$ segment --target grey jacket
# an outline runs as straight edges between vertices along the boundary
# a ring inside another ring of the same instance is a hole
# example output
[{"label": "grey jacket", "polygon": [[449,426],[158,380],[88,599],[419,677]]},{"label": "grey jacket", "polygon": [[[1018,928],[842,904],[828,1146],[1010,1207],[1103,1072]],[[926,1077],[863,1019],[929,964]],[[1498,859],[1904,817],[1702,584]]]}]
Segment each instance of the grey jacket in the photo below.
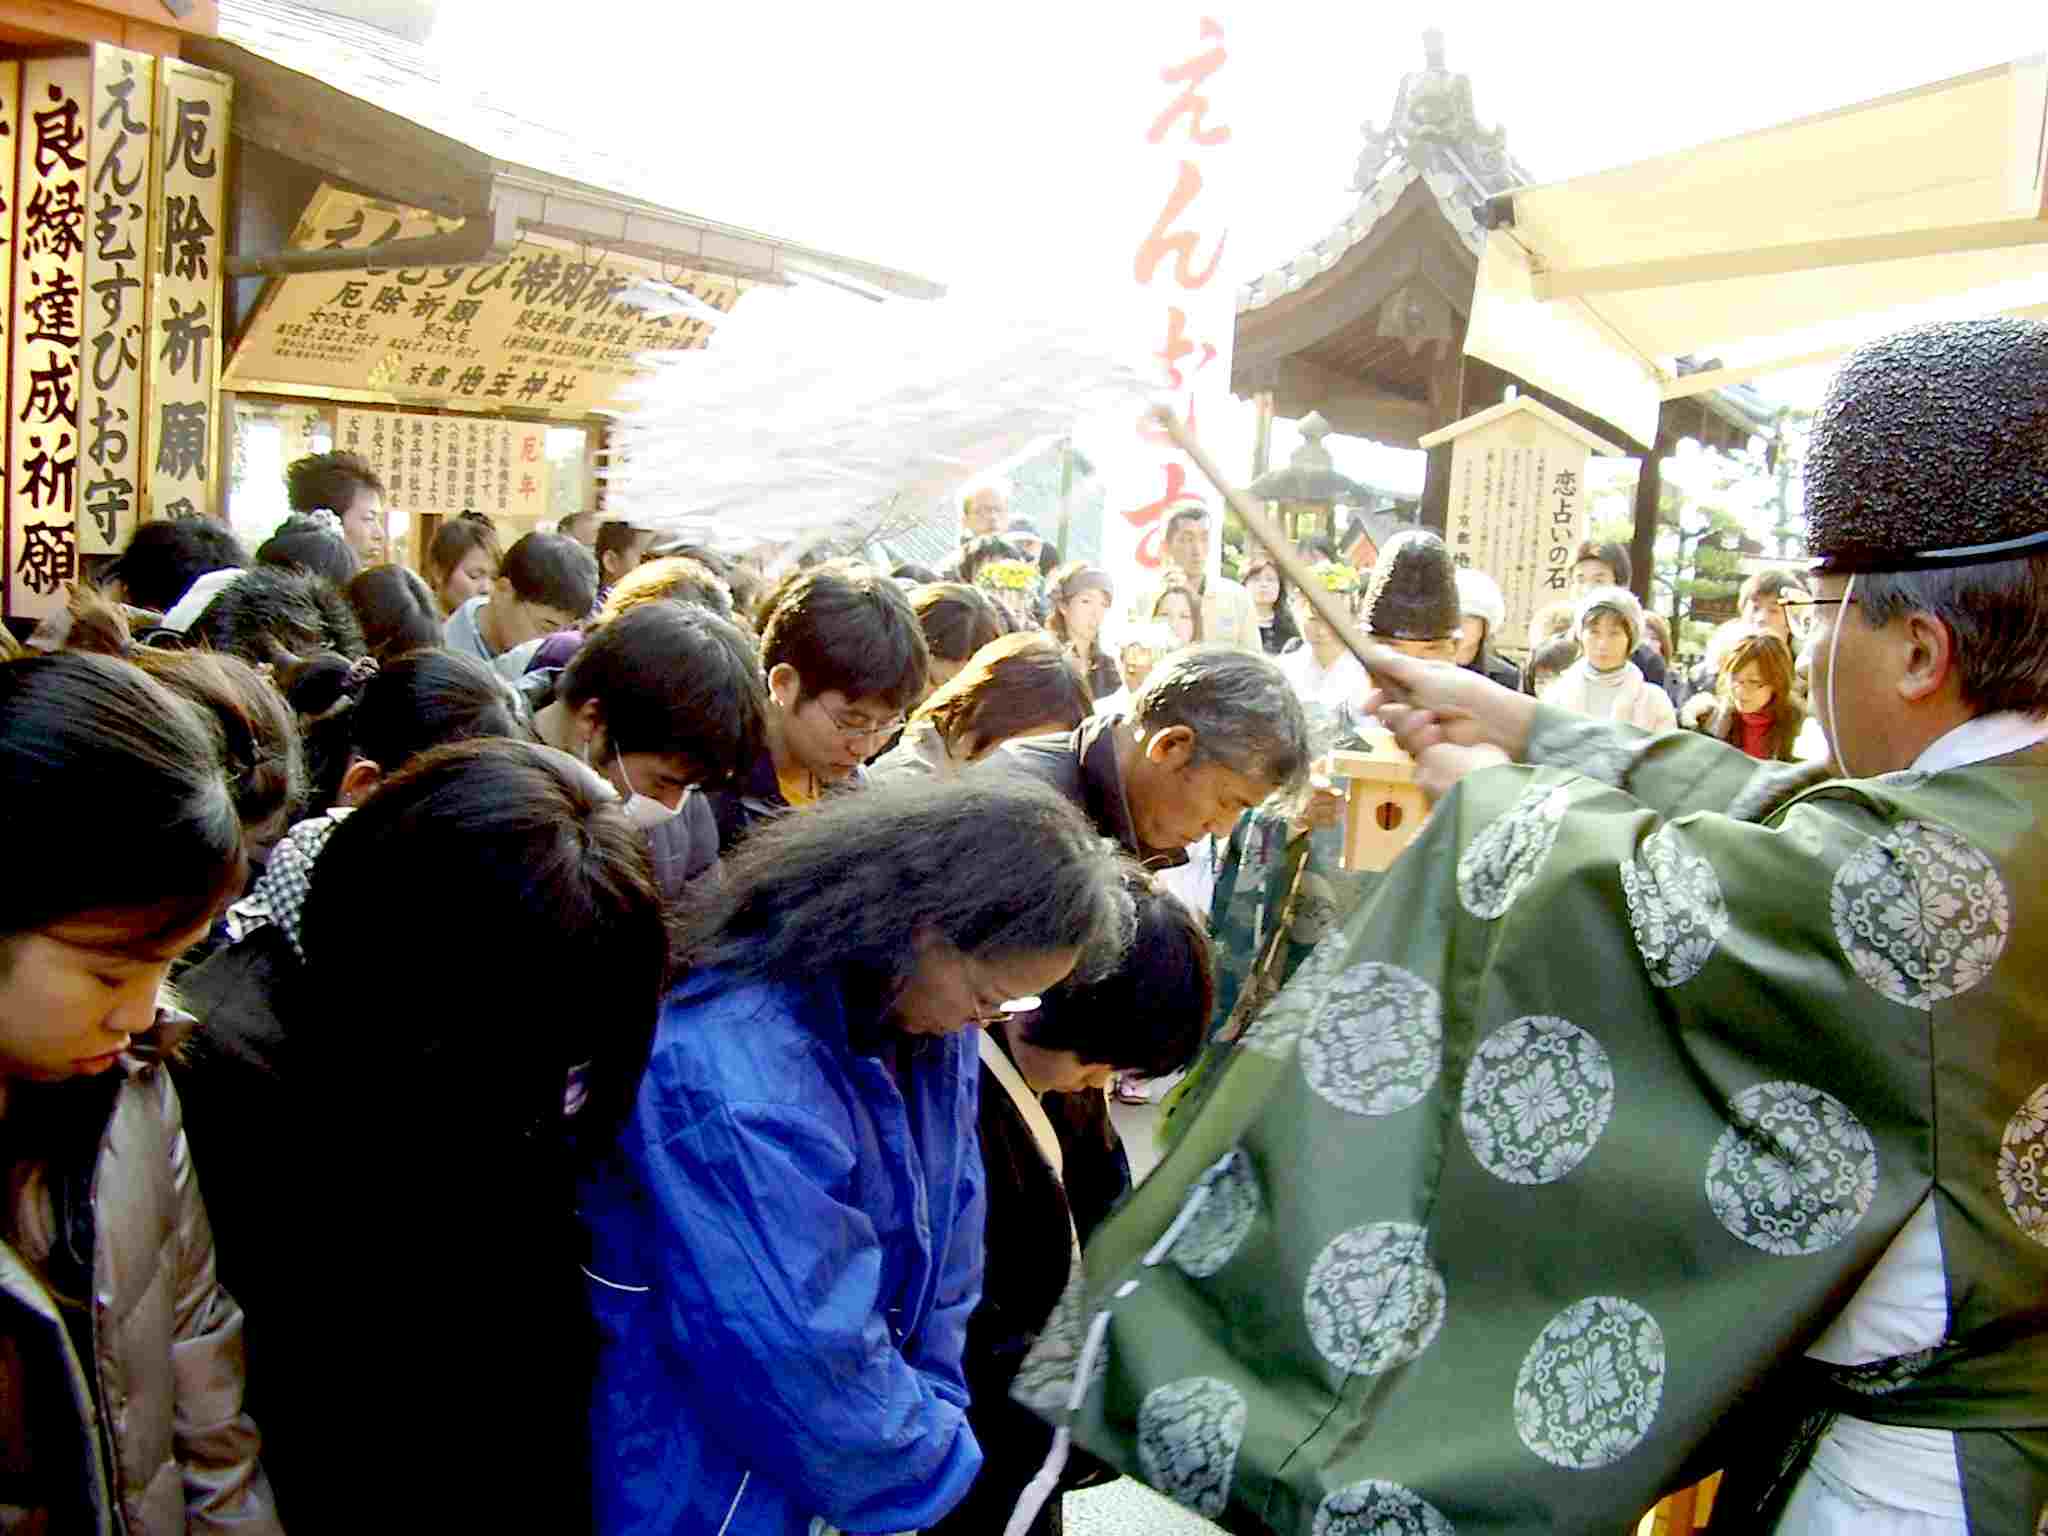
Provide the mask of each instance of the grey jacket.
[{"label": "grey jacket", "polygon": [[[141,1536],[179,1536],[188,1532],[266,1536],[283,1531],[259,1458],[260,1437],[243,1408],[243,1314],[216,1278],[211,1230],[184,1136],[178,1098],[162,1065],[134,1055],[123,1058],[91,1175],[91,1360],[82,1360],[65,1316],[36,1271],[12,1248],[0,1244],[0,1304],[15,1309],[10,1329],[33,1370],[46,1369],[66,1384],[89,1482],[76,1506],[90,1510],[93,1531]],[[54,1449],[61,1436],[54,1425],[38,1425],[37,1438]]]},{"label": "grey jacket", "polygon": [[887,783],[906,777],[948,779],[958,773],[960,765],[954,762],[937,727],[928,720],[913,720],[907,726],[895,746],[868,766],[868,774],[874,782]]}]

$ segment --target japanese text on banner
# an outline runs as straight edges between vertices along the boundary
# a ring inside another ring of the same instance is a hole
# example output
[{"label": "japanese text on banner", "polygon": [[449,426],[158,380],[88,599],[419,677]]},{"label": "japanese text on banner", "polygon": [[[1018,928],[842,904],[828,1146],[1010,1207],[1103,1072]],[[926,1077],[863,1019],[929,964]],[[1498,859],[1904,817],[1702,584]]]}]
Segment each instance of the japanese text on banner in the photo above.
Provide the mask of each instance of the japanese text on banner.
[{"label": "japanese text on banner", "polygon": [[151,288],[148,351],[149,504],[154,517],[210,515],[215,503],[216,414],[221,360],[222,237],[232,83],[227,77],[168,58],[159,67],[156,193],[150,235]]},{"label": "japanese text on banner", "polygon": [[10,467],[8,486],[7,612],[11,617],[41,617],[63,606],[65,584],[78,576],[78,402],[87,203],[89,60],[30,60],[21,69],[15,169],[16,212],[12,275],[12,375],[9,407]]},{"label": "japanese text on banner", "polygon": [[147,303],[151,145],[156,106],[155,61],[151,56],[101,45],[94,50],[91,97],[90,222],[85,257],[84,301],[86,350],[82,368],[80,413],[86,463],[80,495],[79,541],[82,554],[109,554],[122,548],[138,517],[139,462],[143,446],[145,324]]},{"label": "japanese text on banner", "polygon": [[[1158,344],[1152,355],[1159,384],[1191,429],[1228,398],[1235,309],[1232,288],[1218,273],[1229,235],[1216,185],[1233,132],[1219,103],[1228,57],[1224,25],[1212,17],[1190,17],[1185,34],[1163,43],[1161,64],[1151,76],[1140,114],[1146,193],[1134,230],[1130,274]],[[1130,614],[1161,584],[1166,520],[1175,503],[1199,499],[1188,462],[1158,426],[1142,415],[1135,423],[1136,449],[1110,490],[1112,511],[1105,524],[1104,560],[1117,586],[1119,604]],[[1211,537],[1211,572],[1215,570],[1221,541]]]},{"label": "japanese text on banner", "polygon": [[548,517],[550,489],[545,450],[545,424],[496,418],[432,416],[420,413],[343,408],[337,412],[337,447],[364,455],[385,485],[389,505],[415,515],[455,516],[468,509],[524,529]]},{"label": "japanese text on banner", "polygon": [[[226,380],[230,388],[291,390],[304,387],[376,392],[412,404],[479,412],[505,409],[580,418],[605,405],[642,373],[645,355],[702,347],[711,328],[701,316],[654,307],[645,295],[650,284],[682,289],[709,311],[729,312],[744,291],[739,280],[693,272],[670,279],[660,264],[558,249],[529,239],[503,260],[477,267],[404,267],[288,277],[273,285],[238,346]],[[323,185],[293,233],[294,248],[363,249],[460,227],[429,213]],[[451,444],[449,460],[466,485],[468,458]]]}]

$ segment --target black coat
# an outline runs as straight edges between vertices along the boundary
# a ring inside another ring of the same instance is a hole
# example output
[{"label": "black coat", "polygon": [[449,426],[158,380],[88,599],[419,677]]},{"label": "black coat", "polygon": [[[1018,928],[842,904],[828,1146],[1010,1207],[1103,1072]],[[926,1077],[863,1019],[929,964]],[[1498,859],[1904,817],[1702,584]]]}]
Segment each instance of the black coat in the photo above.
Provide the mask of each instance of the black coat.
[{"label": "black coat", "polygon": [[1115,732],[1123,723],[1123,716],[1097,716],[1087,719],[1075,731],[1061,735],[1025,738],[1007,742],[979,766],[998,765],[991,771],[1019,772],[1051,787],[1085,813],[1095,829],[1149,869],[1176,867],[1187,863],[1186,849],[1155,849],[1139,845],[1117,759]]},{"label": "black coat", "polygon": [[[251,1414],[263,1428],[263,1459],[288,1530],[319,1535],[367,1530],[588,1530],[587,1401],[591,1365],[582,1276],[560,1257],[573,1232],[568,1190],[549,1192],[515,1156],[482,1157],[477,1149],[444,1139],[381,1062],[379,1033],[406,1025],[403,983],[395,977],[389,1017],[339,1019],[326,1007],[279,928],[264,926],[182,978],[180,998],[202,1021],[175,1076],[193,1160],[205,1184],[223,1284],[232,1284],[246,1311]],[[363,1471],[375,1448],[403,1475],[388,1487]]]},{"label": "black coat", "polygon": [[1517,693],[1521,690],[1521,672],[1513,663],[1493,652],[1490,647],[1483,645],[1474,661],[1465,665],[1465,669],[1479,673],[1499,685]]},{"label": "black coat", "polygon": [[[1053,1439],[1052,1427],[1008,1396],[1017,1371],[1062,1294],[1071,1273],[1068,1199],[1024,1118],[995,1074],[983,1065],[980,1084],[979,1129],[987,1202],[983,1295],[969,1322],[963,1367],[970,1395],[968,1418],[984,1454],[983,1467],[965,1500],[927,1532],[927,1536],[990,1536],[1003,1530],[1020,1494],[1042,1466]],[[1069,1177],[1099,1184],[1109,1177],[1100,1140],[1073,1137],[1055,1102],[1091,1096],[1053,1094],[1042,1098],[1059,1138]],[[1107,1480],[1115,1474],[1087,1454],[1074,1450],[1060,1484],[1065,1490]],[[1060,1499],[1052,1498],[1030,1530],[1032,1536],[1060,1536]]]},{"label": "black coat", "polygon": [[1093,652],[1091,663],[1086,670],[1086,681],[1092,700],[1100,700],[1118,692],[1124,685],[1118,665],[1109,655],[1097,648]]}]

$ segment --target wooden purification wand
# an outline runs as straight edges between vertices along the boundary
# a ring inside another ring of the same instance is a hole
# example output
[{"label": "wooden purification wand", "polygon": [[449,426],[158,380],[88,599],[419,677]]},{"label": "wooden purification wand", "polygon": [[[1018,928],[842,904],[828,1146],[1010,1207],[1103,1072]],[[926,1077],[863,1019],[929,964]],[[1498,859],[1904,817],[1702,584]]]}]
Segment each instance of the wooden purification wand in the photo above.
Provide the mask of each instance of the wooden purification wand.
[{"label": "wooden purification wand", "polygon": [[1155,406],[1154,417],[1236,512],[1249,533],[1272,558],[1283,576],[1295,585],[1318,616],[1335,632],[1350,652],[1369,670],[1376,685],[1397,698],[1406,693],[1397,683],[1374,668],[1374,661],[1394,654],[1368,641],[1355,627],[1350,617],[1268,517],[1263,507],[1228,481],[1170,406]]}]

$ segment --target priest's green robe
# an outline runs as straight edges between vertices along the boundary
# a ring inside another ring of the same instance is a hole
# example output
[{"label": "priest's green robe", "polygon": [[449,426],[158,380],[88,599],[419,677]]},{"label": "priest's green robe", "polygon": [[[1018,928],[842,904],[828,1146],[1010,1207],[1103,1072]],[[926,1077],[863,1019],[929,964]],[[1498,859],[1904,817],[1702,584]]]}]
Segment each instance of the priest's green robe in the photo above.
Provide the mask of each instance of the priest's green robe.
[{"label": "priest's green robe", "polygon": [[[1097,1454],[1233,1530],[1303,1535],[1624,1530],[1661,1494],[1714,1466],[1776,1455],[1740,1432],[1828,1412],[1954,1431],[1973,1531],[2033,1532],[2048,1501],[2048,946],[2040,939],[2048,874],[2048,747],[1965,768],[1820,784],[1762,812],[1773,770],[1695,734],[1654,737],[1543,711],[1527,765],[1484,769],[1443,799],[1420,838],[1340,932],[1324,940],[1237,1047],[1160,1167],[1100,1231],[1015,1389]],[[1947,1272],[1951,1325],[1940,1347],[1849,1371],[1801,1359],[1918,1207],[1933,1200]]]}]

